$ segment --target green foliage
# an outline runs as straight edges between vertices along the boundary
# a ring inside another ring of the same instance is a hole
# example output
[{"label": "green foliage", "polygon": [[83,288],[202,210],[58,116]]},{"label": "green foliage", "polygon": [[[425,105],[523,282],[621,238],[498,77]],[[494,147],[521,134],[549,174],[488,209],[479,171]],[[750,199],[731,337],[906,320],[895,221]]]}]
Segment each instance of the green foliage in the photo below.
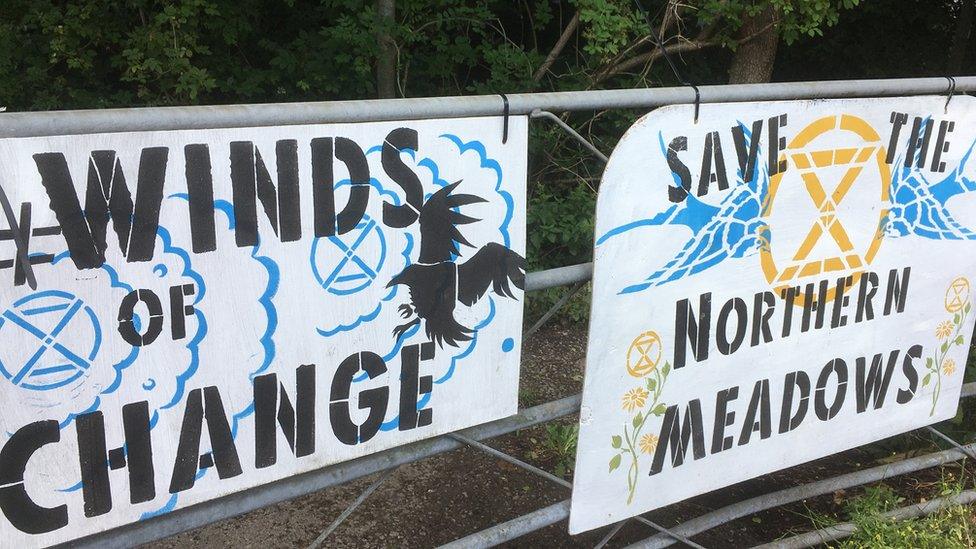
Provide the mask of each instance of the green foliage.
[{"label": "green foliage", "polygon": [[[6,0],[0,3],[0,104],[12,111],[164,105],[340,100],[375,97],[374,69],[379,51],[378,33],[388,34],[396,48],[396,93],[401,96],[435,96],[638,87],[676,83],[666,63],[625,63],[653,51],[647,24],[629,0],[397,0],[395,21],[378,22],[373,0]],[[686,54],[678,60],[684,75],[698,83],[724,82],[727,59],[739,43],[744,20],[769,5],[778,9],[779,33],[786,43],[799,44],[779,66],[793,80],[819,70],[852,71],[855,75],[911,75],[911,67],[943,58],[924,46],[931,43],[941,52],[958,8],[952,0],[897,0],[903,11],[870,3],[854,11],[860,0],[642,0],[658,26],[668,14],[667,44],[696,40],[715,46],[708,54]],[[528,258],[532,269],[550,268],[590,260],[596,189],[604,166],[553,124],[541,121],[532,124],[530,147]],[[641,111],[614,110],[563,117],[606,154]],[[546,70],[534,76],[577,12],[580,24]],[[558,300],[559,290],[532,297],[531,311],[539,311]],[[568,319],[585,319],[587,306],[582,293],[569,304]],[[843,43],[844,64],[810,63],[810,59],[834,59],[839,52],[822,50]],[[858,21],[854,27],[837,29],[830,41],[811,41],[848,20]],[[930,29],[938,35],[915,41],[902,39],[906,33],[920,38]],[[914,18],[898,28],[899,41],[888,30],[906,17]],[[860,53],[874,44],[885,49],[870,55]],[[941,18],[938,22],[917,20],[931,13]],[[886,55],[891,47],[908,48],[898,55]],[[805,60],[793,51],[814,52]]]},{"label": "green foliage", "polygon": [[580,20],[583,24],[584,51],[600,59],[607,59],[619,53],[633,38],[647,33],[646,24],[640,14],[633,9],[633,2],[624,0],[575,0],[580,14]]},{"label": "green foliage", "polygon": [[561,188],[553,189],[541,184],[536,186],[533,194],[530,198],[530,206],[528,210],[528,244],[531,250],[538,250],[538,254],[530,257],[530,266],[534,268],[562,265],[588,260],[593,243],[594,215],[596,192],[585,183],[572,183]]},{"label": "green foliage", "polygon": [[561,424],[546,424],[546,435],[543,441],[543,450],[555,460],[554,475],[563,477],[572,472],[575,465],[575,460],[579,431],[579,425],[574,423],[565,425]]},{"label": "green foliage", "polygon": [[[925,517],[901,521],[892,520],[884,515],[908,503],[888,486],[882,484],[866,488],[863,494],[847,501],[844,506],[848,520],[858,528],[853,535],[833,546],[847,549],[905,547],[924,549],[963,548],[972,547],[976,539],[976,518],[971,507],[965,506],[951,506]],[[947,478],[940,483],[936,497],[945,497],[958,493],[961,489],[960,483]],[[823,528],[838,522],[825,517],[812,517],[816,528]]]}]

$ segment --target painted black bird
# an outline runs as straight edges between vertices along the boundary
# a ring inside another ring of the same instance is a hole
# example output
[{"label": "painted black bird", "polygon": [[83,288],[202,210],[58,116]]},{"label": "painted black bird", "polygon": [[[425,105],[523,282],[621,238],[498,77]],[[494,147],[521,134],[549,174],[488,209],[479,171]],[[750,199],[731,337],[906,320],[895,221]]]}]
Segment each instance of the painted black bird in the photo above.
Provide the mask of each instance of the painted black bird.
[{"label": "painted black bird", "polygon": [[456,263],[460,253],[459,244],[474,248],[459,231],[458,226],[480,221],[460,213],[460,206],[487,201],[472,194],[452,194],[460,181],[441,188],[419,207],[420,241],[419,261],[408,266],[391,280],[387,287],[404,284],[409,288],[410,305],[400,305],[399,310],[403,318],[412,320],[392,330],[397,340],[412,327],[424,320],[424,328],[429,339],[441,346],[445,344],[456,347],[458,343],[472,339],[473,330],[459,323],[454,317],[456,303],[471,306],[484,296],[490,286],[496,295],[515,298],[510,283],[523,290],[526,262],[522,256],[498,243],[490,243],[482,247],[464,263]]}]

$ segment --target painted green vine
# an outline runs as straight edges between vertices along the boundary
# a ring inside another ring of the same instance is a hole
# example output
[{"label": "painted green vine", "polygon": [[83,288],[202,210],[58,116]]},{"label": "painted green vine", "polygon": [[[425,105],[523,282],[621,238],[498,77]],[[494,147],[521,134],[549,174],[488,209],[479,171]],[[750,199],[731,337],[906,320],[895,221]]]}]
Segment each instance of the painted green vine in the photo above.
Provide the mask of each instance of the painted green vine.
[{"label": "painted green vine", "polygon": [[639,458],[641,453],[652,454],[657,447],[658,437],[653,434],[641,434],[650,416],[660,417],[665,413],[667,406],[660,400],[664,385],[671,370],[671,365],[666,361],[662,369],[655,368],[648,373],[643,386],[634,387],[622,397],[622,407],[629,412],[636,412],[629,425],[625,424],[622,435],[612,435],[611,446],[615,451],[609,462],[609,473],[619,468],[625,455],[630,459],[627,478],[628,495],[627,504],[631,503],[635,494],[638,480],[640,476]]},{"label": "painted green vine", "polygon": [[[955,360],[948,356],[950,350],[964,344],[964,337],[961,332],[971,309],[968,280],[960,277],[954,280],[947,291],[946,310],[954,316],[950,320],[946,320],[937,324],[935,332],[936,338],[941,341],[933,355],[926,359],[926,367],[928,371],[923,378],[921,387],[926,387],[933,383],[935,384],[930,412],[930,417],[934,414],[941,392],[943,375],[952,375],[957,368]],[[960,287],[965,287],[965,295],[961,295]]]}]

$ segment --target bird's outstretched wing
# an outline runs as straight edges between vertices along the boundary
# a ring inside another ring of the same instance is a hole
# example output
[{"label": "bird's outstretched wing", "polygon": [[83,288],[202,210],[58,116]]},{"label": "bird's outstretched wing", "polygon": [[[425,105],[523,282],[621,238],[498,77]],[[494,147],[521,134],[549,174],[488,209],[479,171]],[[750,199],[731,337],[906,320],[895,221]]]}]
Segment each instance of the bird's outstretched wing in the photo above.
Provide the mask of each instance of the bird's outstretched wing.
[{"label": "bird's outstretched wing", "polygon": [[458,301],[465,305],[470,306],[479,300],[487,291],[490,286],[497,295],[516,298],[509,284],[514,284],[519,290],[524,288],[526,260],[517,253],[497,243],[489,243],[483,247],[467,261],[458,265]]},{"label": "bird's outstretched wing", "polygon": [[942,181],[932,184],[918,168],[899,168],[894,175],[891,188],[892,204],[886,220],[887,236],[897,237],[912,234],[935,240],[976,240],[976,233],[955,219],[946,206],[946,202],[953,196],[974,190],[974,183],[964,176],[962,170],[969,152],[959,166]]},{"label": "bird's outstretched wing", "polygon": [[760,205],[758,197],[744,186],[738,188],[724,201],[718,214],[697,232],[693,236],[672,259],[641,282],[624,288],[620,293],[630,293],[640,291],[652,286],[658,286],[705,270],[731,257],[742,257],[757,252],[768,240],[768,228],[759,216]]}]

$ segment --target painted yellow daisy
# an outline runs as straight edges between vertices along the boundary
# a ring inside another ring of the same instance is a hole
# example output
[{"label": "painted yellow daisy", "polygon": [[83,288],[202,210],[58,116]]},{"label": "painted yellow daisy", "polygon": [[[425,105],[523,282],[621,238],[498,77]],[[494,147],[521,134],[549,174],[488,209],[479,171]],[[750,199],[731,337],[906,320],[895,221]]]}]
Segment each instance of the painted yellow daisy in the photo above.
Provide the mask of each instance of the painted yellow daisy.
[{"label": "painted yellow daisy", "polygon": [[639,447],[642,453],[650,454],[655,451],[658,444],[658,437],[652,434],[645,434],[640,438],[639,443]]},{"label": "painted yellow daisy", "polygon": [[952,358],[947,358],[943,363],[942,367],[944,375],[952,375],[956,368],[956,364]]},{"label": "painted yellow daisy", "polygon": [[938,339],[943,340],[949,337],[952,333],[954,326],[951,321],[943,321],[937,325],[935,333]]},{"label": "painted yellow daisy", "polygon": [[638,387],[627,392],[622,398],[623,408],[628,411],[632,411],[636,409],[643,408],[649,393],[645,389]]}]

